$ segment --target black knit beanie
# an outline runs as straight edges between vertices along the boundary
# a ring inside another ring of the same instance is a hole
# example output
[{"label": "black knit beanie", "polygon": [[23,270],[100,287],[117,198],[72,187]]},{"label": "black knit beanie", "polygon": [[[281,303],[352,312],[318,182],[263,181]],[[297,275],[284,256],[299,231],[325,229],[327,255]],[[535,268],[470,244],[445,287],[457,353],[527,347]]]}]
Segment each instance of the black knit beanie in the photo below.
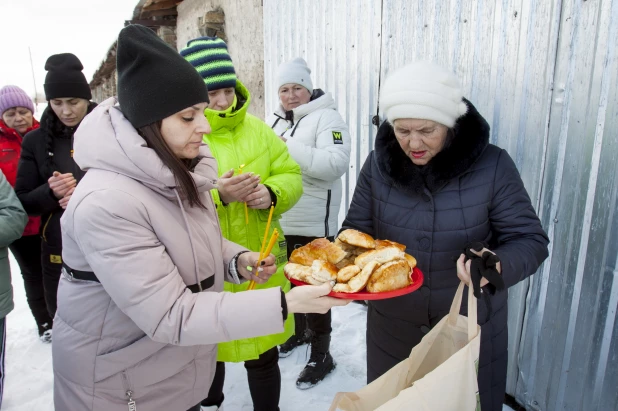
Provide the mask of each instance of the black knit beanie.
[{"label": "black knit beanie", "polygon": [[80,60],[74,55],[70,53],[63,53],[50,56],[45,64],[45,68],[48,72],[45,79],[44,88],[47,101],[58,98],[82,98],[88,100],[92,98],[90,87],[82,71],[83,66]]},{"label": "black knit beanie", "polygon": [[140,25],[129,25],[120,32],[118,39],[117,53],[118,99],[121,111],[136,129],[151,124],[198,103],[209,102],[207,87],[194,67],[162,40],[152,30]]}]

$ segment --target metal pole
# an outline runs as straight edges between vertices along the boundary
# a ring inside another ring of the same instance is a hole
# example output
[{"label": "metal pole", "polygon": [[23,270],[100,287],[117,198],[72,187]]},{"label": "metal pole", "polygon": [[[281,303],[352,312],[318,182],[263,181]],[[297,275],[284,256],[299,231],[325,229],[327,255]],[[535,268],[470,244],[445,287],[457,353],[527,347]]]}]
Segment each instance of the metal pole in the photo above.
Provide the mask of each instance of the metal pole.
[{"label": "metal pole", "polygon": [[30,61],[34,87],[35,94],[34,98],[35,106],[35,111],[37,110],[38,106],[38,94],[36,86],[35,74],[33,64],[30,45],[28,48],[29,52]]}]

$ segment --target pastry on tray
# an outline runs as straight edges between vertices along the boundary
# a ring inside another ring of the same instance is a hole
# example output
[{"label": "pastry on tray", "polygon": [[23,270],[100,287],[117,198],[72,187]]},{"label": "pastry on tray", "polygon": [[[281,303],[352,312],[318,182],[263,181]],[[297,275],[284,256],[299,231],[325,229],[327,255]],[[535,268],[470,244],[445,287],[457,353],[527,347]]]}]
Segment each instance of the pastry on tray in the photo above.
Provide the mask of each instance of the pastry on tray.
[{"label": "pastry on tray", "polygon": [[315,260],[327,261],[333,264],[337,264],[346,257],[346,252],[339,247],[329,241],[325,238],[319,238],[304,246],[300,247],[292,252],[289,260],[290,262],[304,265],[311,266]]},{"label": "pastry on tray", "polygon": [[409,286],[411,282],[410,277],[410,268],[406,260],[396,260],[383,264],[373,272],[366,285],[368,292],[377,293],[400,289]]},{"label": "pastry on tray", "polygon": [[376,240],[364,233],[349,229],[341,232],[333,243],[324,238],[317,239],[306,245],[294,250],[284,270],[288,277],[312,285],[318,285],[328,281],[336,281],[333,291],[339,293],[356,293],[364,290],[371,293],[379,293],[397,290],[407,287],[412,284],[410,273],[416,266],[416,259],[405,252],[405,245],[388,240]]}]

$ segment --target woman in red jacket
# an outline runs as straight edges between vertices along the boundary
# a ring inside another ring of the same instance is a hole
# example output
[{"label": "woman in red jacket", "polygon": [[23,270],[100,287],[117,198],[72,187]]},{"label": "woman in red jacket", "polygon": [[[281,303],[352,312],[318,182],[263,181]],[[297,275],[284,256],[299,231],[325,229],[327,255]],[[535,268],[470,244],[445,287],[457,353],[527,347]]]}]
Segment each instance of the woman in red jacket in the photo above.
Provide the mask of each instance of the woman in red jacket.
[{"label": "woman in red jacket", "polygon": [[[0,168],[13,188],[15,183],[23,136],[30,131],[39,128],[39,123],[33,116],[34,106],[30,98],[21,88],[14,86],[5,86],[0,91]],[[41,257],[41,247],[39,233],[40,217],[30,217],[22,237],[9,246],[19,265],[24,281],[28,303],[37,324],[39,335],[42,341],[49,342],[51,335],[49,331],[52,325],[52,320],[47,311],[42,280]]]}]

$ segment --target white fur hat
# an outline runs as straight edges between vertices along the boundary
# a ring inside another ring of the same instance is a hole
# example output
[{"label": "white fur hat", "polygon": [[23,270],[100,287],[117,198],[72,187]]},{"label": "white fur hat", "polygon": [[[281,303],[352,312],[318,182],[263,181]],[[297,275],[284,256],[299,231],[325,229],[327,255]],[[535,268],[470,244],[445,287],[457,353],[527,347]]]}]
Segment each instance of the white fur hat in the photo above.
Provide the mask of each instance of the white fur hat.
[{"label": "white fur hat", "polygon": [[391,124],[397,119],[404,118],[423,119],[435,121],[450,128],[454,126],[458,118],[466,113],[467,107],[463,100],[463,96],[460,84],[456,76],[448,70],[431,62],[416,62],[397,69],[388,75],[382,88],[380,99],[380,109],[385,113],[388,120]]},{"label": "white fur hat", "polygon": [[309,93],[313,93],[313,87],[310,75],[311,71],[307,65],[306,61],[299,57],[289,62],[284,63],[280,65],[278,73],[278,89],[282,87],[283,85],[292,83],[301,85],[307,89]]}]

